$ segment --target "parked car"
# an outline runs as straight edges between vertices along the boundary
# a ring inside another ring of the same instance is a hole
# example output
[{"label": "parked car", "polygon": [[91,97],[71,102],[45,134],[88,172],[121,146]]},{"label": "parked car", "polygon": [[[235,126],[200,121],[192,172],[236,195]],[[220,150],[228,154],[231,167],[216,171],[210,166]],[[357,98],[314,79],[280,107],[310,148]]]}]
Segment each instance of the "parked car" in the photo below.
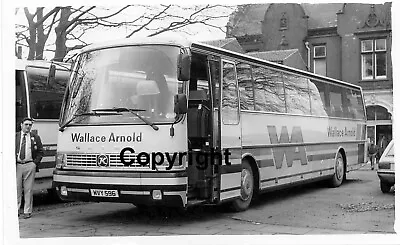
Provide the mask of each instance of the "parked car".
[{"label": "parked car", "polygon": [[382,192],[385,193],[389,192],[391,188],[395,183],[395,172],[394,151],[394,141],[392,140],[388,145],[384,151],[379,161],[377,173],[380,180],[380,187]]}]

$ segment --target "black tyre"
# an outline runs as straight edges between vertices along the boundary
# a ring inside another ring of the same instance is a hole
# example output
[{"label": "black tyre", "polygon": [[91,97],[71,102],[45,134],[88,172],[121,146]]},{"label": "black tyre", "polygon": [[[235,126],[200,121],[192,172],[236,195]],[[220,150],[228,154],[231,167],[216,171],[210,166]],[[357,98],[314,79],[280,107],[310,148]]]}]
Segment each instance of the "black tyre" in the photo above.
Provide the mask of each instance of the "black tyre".
[{"label": "black tyre", "polygon": [[136,208],[142,211],[148,210],[150,207],[146,205],[142,204],[135,204],[133,203],[134,206],[136,206]]},{"label": "black tyre", "polygon": [[47,189],[48,198],[53,201],[60,202],[67,202],[63,200],[62,200],[58,193],[57,192],[55,188],[50,188],[52,189]]},{"label": "black tyre", "polygon": [[240,197],[236,199],[231,203],[231,207],[232,207],[234,211],[242,211],[246,210],[249,206],[253,197],[254,191],[254,177],[252,169],[249,163],[245,160],[242,162],[241,183]]},{"label": "black tyre", "polygon": [[391,186],[389,183],[382,181],[380,181],[380,185],[381,191],[384,193],[386,193],[390,192]]},{"label": "black tyre", "polygon": [[335,158],[334,174],[331,179],[329,184],[330,184],[331,187],[339,187],[343,182],[345,178],[345,163],[342,154],[339,152],[337,155],[336,160]]}]

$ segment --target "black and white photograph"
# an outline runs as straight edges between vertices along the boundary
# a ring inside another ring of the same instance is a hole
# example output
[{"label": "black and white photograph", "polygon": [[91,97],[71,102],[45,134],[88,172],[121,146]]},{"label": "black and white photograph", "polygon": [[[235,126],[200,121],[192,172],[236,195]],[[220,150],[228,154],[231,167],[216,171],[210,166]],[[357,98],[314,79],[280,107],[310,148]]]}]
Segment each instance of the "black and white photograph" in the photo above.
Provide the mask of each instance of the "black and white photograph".
[{"label": "black and white photograph", "polygon": [[162,2],[114,1],[74,1],[1,2],[1,90],[0,153],[2,165],[2,231],[4,244],[69,244],[73,243],[126,244],[399,244],[399,226],[395,209],[395,168],[396,104],[397,57],[398,23],[396,13],[399,3],[386,1],[347,2],[325,1],[286,2],[278,1]]}]

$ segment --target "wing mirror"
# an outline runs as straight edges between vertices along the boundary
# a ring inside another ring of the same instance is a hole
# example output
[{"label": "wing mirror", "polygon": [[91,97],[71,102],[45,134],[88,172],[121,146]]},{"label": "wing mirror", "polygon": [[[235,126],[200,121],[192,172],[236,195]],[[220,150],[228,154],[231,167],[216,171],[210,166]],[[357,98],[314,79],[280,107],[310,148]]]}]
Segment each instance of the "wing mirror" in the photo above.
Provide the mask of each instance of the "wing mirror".
[{"label": "wing mirror", "polygon": [[177,115],[182,114],[186,114],[188,109],[187,102],[187,98],[185,94],[176,94],[174,97],[174,111]]},{"label": "wing mirror", "polygon": [[52,84],[55,80],[56,66],[53,64],[50,65],[48,76],[47,79],[47,84]]},{"label": "wing mirror", "polygon": [[178,72],[177,76],[179,81],[188,81],[190,78],[190,66],[191,60],[189,55],[187,54],[182,54],[182,53],[178,55],[177,70],[178,68],[177,74]]}]

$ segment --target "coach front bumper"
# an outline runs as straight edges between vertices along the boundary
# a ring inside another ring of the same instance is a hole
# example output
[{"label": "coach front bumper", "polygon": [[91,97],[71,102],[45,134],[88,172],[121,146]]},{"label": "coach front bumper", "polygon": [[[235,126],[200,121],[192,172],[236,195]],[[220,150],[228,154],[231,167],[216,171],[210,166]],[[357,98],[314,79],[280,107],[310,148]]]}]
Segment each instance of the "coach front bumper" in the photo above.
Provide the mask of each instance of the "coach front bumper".
[{"label": "coach front bumper", "polygon": [[[98,202],[113,202],[128,203],[150,205],[160,205],[174,207],[186,207],[187,201],[187,176],[186,171],[166,172],[120,172],[98,171],[56,170],[54,172],[53,188],[55,187],[61,199],[66,200],[74,200]],[[95,193],[108,193],[108,195],[99,195]]]}]

